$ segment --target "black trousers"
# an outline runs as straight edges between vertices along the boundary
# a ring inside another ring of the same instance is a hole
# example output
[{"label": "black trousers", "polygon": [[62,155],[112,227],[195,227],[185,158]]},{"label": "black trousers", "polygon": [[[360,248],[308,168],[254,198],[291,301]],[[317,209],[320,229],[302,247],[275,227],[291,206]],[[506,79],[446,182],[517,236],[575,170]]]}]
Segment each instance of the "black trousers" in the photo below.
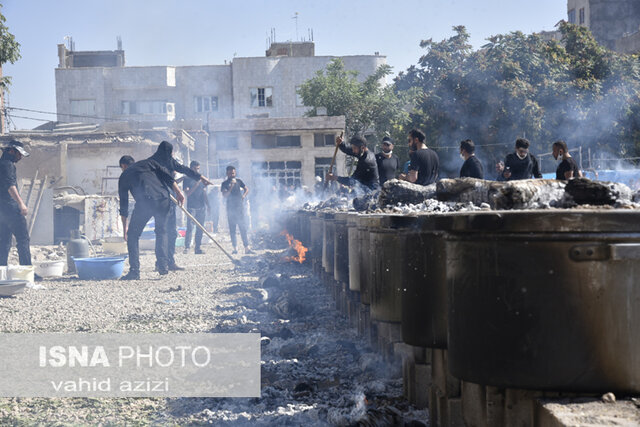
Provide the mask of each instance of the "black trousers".
[{"label": "black trousers", "polygon": [[6,266],[8,262],[8,257],[12,242],[12,236],[15,236],[16,239],[20,265],[31,265],[30,243],[30,239],[27,226],[26,217],[20,214],[17,206],[5,205],[0,210],[0,266]]},{"label": "black trousers", "polygon": [[169,266],[175,265],[175,253],[176,241],[178,234],[177,230],[176,209],[176,205],[172,202],[170,202],[170,210],[167,223],[167,233],[168,237],[167,242],[167,257]]},{"label": "black trousers", "polygon": [[168,267],[167,242],[167,223],[170,213],[171,201],[168,199],[157,200],[145,199],[137,202],[136,203],[127,232],[127,243],[129,256],[130,270],[140,272],[139,251],[139,238],[145,226],[151,217],[154,217],[155,223],[155,230],[156,240],[155,244],[156,266],[162,269]]},{"label": "black trousers", "polygon": [[229,228],[230,236],[233,248],[237,248],[236,225],[240,231],[243,243],[246,248],[249,244],[247,234],[247,229],[246,218],[243,210],[228,210],[227,212]]},{"label": "black trousers", "polygon": [[[189,249],[194,226],[196,227],[195,234],[195,244],[194,246],[196,250],[200,249],[203,235],[202,229],[198,228],[192,220],[188,219],[186,232],[185,239],[185,248]],[[204,225],[204,223],[206,212],[206,208],[205,207],[201,208],[188,208],[189,213],[202,225]]]}]

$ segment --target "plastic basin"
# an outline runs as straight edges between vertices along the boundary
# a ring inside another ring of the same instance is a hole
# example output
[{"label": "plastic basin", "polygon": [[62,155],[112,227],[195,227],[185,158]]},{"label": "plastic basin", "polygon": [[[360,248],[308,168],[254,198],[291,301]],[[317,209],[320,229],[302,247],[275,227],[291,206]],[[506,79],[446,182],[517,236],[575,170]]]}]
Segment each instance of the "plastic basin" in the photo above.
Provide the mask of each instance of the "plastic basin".
[{"label": "plastic basin", "polygon": [[52,261],[36,262],[34,265],[35,269],[35,273],[42,277],[61,277],[63,274],[65,265],[65,261],[59,260],[61,261]]},{"label": "plastic basin", "polygon": [[34,282],[34,265],[12,265],[7,267],[7,280],[23,280],[32,283]]},{"label": "plastic basin", "polygon": [[2,280],[0,283],[0,297],[6,297],[21,293],[23,292],[28,282],[29,281],[23,280]]},{"label": "plastic basin", "polygon": [[119,256],[117,257],[76,258],[73,258],[79,278],[85,280],[102,280],[117,279],[122,275],[124,268],[124,262],[127,256]]}]

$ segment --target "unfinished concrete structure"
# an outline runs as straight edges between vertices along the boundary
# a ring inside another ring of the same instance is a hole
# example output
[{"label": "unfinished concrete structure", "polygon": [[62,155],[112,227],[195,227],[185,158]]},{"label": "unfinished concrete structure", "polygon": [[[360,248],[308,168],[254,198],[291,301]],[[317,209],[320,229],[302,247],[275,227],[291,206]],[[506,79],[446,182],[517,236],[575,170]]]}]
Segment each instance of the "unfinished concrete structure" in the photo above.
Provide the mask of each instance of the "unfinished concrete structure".
[{"label": "unfinished concrete structure", "polygon": [[[65,125],[49,130],[18,131],[8,135],[0,136],[0,146],[12,139],[18,139],[27,146],[31,154],[17,165],[18,178],[22,199],[38,200],[29,204],[29,218],[36,213],[31,239],[33,244],[51,244],[67,240],[70,230],[80,228],[92,240],[113,236],[122,236],[117,209],[117,181],[120,174],[119,159],[122,155],[130,155],[139,160],[148,157],[154,153],[159,142],[165,139],[173,144],[176,157],[188,163],[194,152],[197,137],[206,142],[207,133],[201,131],[189,133],[181,129],[127,129],[125,124],[110,123],[102,126],[96,125],[75,126]],[[33,189],[38,180],[38,190]]]},{"label": "unfinished concrete structure", "polygon": [[633,0],[567,0],[567,14],[568,22],[588,27],[598,42],[608,48],[623,53],[636,53],[640,51],[640,2]]},{"label": "unfinished concrete structure", "polygon": [[[333,140],[344,128],[344,117],[325,117],[303,118],[307,110],[297,93],[297,88],[336,58],[332,56],[315,56],[314,42],[273,42],[264,57],[234,58],[231,63],[222,65],[125,67],[122,46],[115,51],[91,52],[70,51],[63,45],[58,46],[60,61],[55,73],[58,122],[107,123],[114,121],[144,122],[146,128],[157,126],[179,127],[188,131],[205,131],[210,135],[206,143],[196,139],[194,156],[212,178],[224,178],[224,168],[229,164],[237,165],[240,174],[251,183],[254,177],[272,177],[276,184],[313,187],[316,176],[327,171],[333,151]],[[360,79],[364,79],[386,62],[386,56],[376,55],[341,56],[347,69],[357,71]],[[344,159],[340,156],[336,171],[344,173]]]}]

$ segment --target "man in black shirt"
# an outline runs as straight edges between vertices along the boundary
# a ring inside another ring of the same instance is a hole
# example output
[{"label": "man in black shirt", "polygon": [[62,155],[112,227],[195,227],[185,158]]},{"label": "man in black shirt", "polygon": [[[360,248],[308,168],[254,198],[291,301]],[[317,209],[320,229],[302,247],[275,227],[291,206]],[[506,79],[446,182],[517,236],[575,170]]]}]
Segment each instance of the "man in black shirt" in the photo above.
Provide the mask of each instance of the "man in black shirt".
[{"label": "man in black shirt", "polygon": [[20,265],[31,265],[30,242],[26,219],[28,211],[27,207],[20,196],[17,187],[16,168],[15,164],[23,158],[29,156],[22,143],[13,139],[3,150],[3,154],[0,158],[0,266],[7,266],[9,252],[11,247],[13,234],[16,239]]},{"label": "man in black shirt", "polygon": [[393,153],[393,144],[390,137],[384,137],[382,141],[382,152],[375,155],[379,175],[380,185],[382,186],[387,180],[394,179],[400,164],[398,156]]},{"label": "man in black shirt", "polygon": [[351,177],[340,177],[333,174],[327,174],[326,179],[329,181],[336,181],[343,185],[352,187],[357,185],[366,192],[379,189],[379,179],[378,170],[374,154],[367,149],[366,141],[363,137],[357,136],[351,137],[348,148],[343,142],[343,138],[340,136],[336,138],[336,144],[340,150],[346,154],[357,158],[358,161],[354,172]]},{"label": "man in black shirt", "polygon": [[483,167],[480,161],[475,157],[475,145],[473,141],[469,139],[460,142],[460,155],[464,161],[460,171],[460,177],[468,177],[480,179],[484,179]]},{"label": "man in black shirt", "polygon": [[507,155],[503,166],[500,162],[496,167],[499,174],[498,180],[518,180],[536,178],[542,178],[538,161],[533,155],[529,153],[530,142],[523,138],[518,138],[515,143],[515,152]]},{"label": "man in black shirt", "polygon": [[425,142],[426,136],[422,131],[414,129],[409,132],[408,139],[410,151],[410,162],[408,174],[401,174],[399,178],[407,181],[421,185],[428,185],[437,181],[439,170],[439,158],[437,154],[426,146]]},{"label": "man in black shirt", "polygon": [[556,170],[556,180],[567,180],[583,176],[583,175],[574,159],[569,153],[567,145],[564,141],[560,140],[553,143],[552,152],[554,159],[558,160],[558,158],[562,159]]},{"label": "man in black shirt", "polygon": [[[211,182],[205,177],[175,160],[172,155],[173,145],[166,141],[162,141],[159,145],[156,152],[150,157],[168,170],[173,174],[176,172],[181,173],[195,180],[201,180],[205,184],[211,184]],[[183,270],[185,269],[176,265],[175,258],[175,244],[177,237],[176,214],[175,205],[172,204],[169,214],[167,227],[168,231],[167,247],[168,259],[168,268],[172,271]]]},{"label": "man in black shirt", "polygon": [[[183,184],[183,188],[187,198],[187,209],[200,224],[204,224],[205,215],[208,208],[208,200],[204,185],[201,180],[196,180],[186,177]],[[194,224],[192,220],[188,220],[185,241],[185,253],[187,253],[190,245]],[[195,254],[204,254],[201,248],[201,244],[203,233],[201,229],[197,228],[195,232]],[[199,173],[200,165],[197,161],[190,162],[190,168],[194,171]]]},{"label": "man in black shirt", "polygon": [[230,165],[226,167],[227,179],[221,185],[221,190],[222,196],[226,199],[229,230],[233,248],[233,254],[237,253],[236,225],[239,228],[246,254],[254,253],[250,250],[247,232],[247,228],[244,201],[249,191],[249,189],[242,180],[236,178],[236,168]]},{"label": "man in black shirt", "polygon": [[[173,204],[169,197],[169,188],[172,188],[179,203],[183,204],[184,198],[170,171],[151,158],[129,165],[121,175],[118,182],[120,213],[123,226],[124,236],[127,241],[130,267],[129,273],[121,278],[125,280],[136,280],[140,278],[140,269],[138,241],[143,230],[150,218],[154,216],[156,241],[155,248],[157,270],[162,275],[168,274],[167,237],[167,222],[170,209]],[[136,202],[129,225],[127,225],[129,193],[131,193]]]}]

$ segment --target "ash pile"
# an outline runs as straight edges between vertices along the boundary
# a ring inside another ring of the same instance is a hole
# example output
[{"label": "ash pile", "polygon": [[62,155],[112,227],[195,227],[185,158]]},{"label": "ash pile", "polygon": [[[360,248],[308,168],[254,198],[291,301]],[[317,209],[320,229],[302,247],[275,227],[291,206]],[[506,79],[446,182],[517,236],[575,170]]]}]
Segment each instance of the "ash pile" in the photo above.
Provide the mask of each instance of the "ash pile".
[{"label": "ash pile", "polygon": [[585,178],[578,178],[567,181],[562,181],[547,179],[536,179],[512,181],[490,181],[471,178],[456,178],[454,179],[443,179],[434,184],[423,186],[395,179],[386,182],[381,190],[361,197],[356,197],[353,201],[353,206],[356,211],[405,214],[425,212],[436,213],[484,210],[533,209],[555,209],[600,208],[633,209],[640,208],[640,192],[633,193],[629,187],[620,183],[589,180]]}]

